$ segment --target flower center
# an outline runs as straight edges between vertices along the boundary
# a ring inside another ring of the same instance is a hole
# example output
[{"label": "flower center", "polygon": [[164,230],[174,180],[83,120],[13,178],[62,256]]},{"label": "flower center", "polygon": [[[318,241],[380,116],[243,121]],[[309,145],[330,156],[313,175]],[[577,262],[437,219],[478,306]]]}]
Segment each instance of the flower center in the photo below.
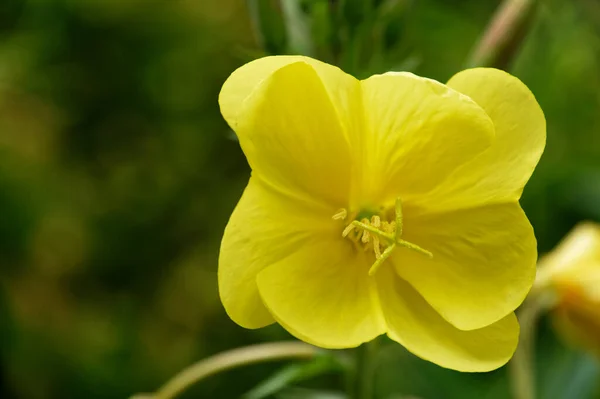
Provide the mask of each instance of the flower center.
[{"label": "flower center", "polygon": [[[433,254],[417,245],[402,239],[403,227],[403,217],[401,200],[398,198],[395,204],[395,220],[392,221],[382,220],[380,215],[374,214],[370,218],[362,216],[360,212],[355,220],[351,221],[342,232],[342,236],[349,239],[366,250],[373,250],[376,259],[369,271],[370,276],[374,275],[379,268],[397,247],[404,247],[418,252],[432,258]],[[341,209],[331,217],[335,220],[346,220],[348,213],[346,209]]]}]

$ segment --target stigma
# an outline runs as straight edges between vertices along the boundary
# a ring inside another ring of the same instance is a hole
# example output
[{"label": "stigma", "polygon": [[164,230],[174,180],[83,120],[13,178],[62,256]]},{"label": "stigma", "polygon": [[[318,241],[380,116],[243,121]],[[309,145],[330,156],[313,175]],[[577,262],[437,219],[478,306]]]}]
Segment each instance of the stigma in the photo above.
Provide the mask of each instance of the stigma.
[{"label": "stigma", "polygon": [[[342,232],[343,237],[349,239],[357,245],[367,251],[372,250],[375,256],[375,261],[368,271],[369,276],[373,276],[384,262],[388,259],[394,250],[399,247],[404,247],[422,254],[430,258],[434,257],[431,252],[401,238],[403,233],[403,221],[402,204],[400,198],[396,199],[394,211],[396,217],[392,221],[385,220],[378,214],[374,214],[369,217],[361,217],[352,221],[346,225]],[[331,217],[335,220],[346,220],[348,213],[346,209],[340,209]]]}]

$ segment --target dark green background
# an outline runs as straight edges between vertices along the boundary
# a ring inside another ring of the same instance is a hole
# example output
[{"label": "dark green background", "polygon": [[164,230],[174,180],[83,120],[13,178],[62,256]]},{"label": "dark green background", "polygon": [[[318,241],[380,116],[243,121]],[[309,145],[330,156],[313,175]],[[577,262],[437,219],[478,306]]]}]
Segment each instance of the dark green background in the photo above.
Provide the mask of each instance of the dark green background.
[{"label": "dark green background", "polygon": [[[229,321],[218,299],[216,278],[218,247],[224,226],[248,179],[249,169],[241,150],[218,112],[217,97],[221,84],[237,66],[267,53],[305,53],[329,61],[360,77],[390,70],[408,70],[443,81],[462,68],[499,2],[495,1],[399,0],[293,1],[301,14],[282,13],[275,1],[259,1],[260,30],[243,0],[0,0],[0,398],[125,398],[134,393],[153,390],[185,366],[205,356],[236,346],[289,337],[277,326],[249,332]],[[535,228],[541,253],[549,250],[578,220],[600,220],[600,3],[594,0],[543,0],[538,8],[521,49],[515,56],[509,70],[528,84],[546,113],[549,140],[542,160],[521,201]],[[416,359],[395,344],[382,356],[376,384],[377,398],[392,399],[411,394],[426,398],[507,398],[508,394],[504,370],[484,375],[458,374]],[[540,398],[598,398],[595,380],[600,376],[596,361],[559,343],[544,322],[538,345]],[[278,368],[277,364],[242,369],[204,381],[183,397],[236,398]],[[333,371],[304,385],[335,390],[343,388],[343,377]],[[291,16],[296,30],[289,31]]]}]

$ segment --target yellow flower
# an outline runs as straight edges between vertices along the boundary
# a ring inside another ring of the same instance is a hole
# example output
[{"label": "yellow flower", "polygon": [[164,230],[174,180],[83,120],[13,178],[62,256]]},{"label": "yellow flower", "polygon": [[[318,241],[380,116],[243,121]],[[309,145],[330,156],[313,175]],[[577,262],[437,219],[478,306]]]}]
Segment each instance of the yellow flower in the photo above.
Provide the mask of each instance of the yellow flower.
[{"label": "yellow flower", "polygon": [[326,348],[352,348],[385,333],[418,356],[448,368],[466,371],[488,371],[508,362],[517,344],[519,327],[513,312],[529,291],[535,275],[536,243],[532,228],[517,201],[545,146],[545,118],[533,95],[518,79],[495,69],[470,69],[455,75],[446,85],[408,73],[387,73],[359,81],[335,67],[309,58],[296,56],[276,56],[259,59],[237,69],[223,85],[219,99],[222,114],[236,134],[253,172],[250,181],[226,228],[221,247],[219,263],[219,291],[228,316],[245,328],[258,328],[277,322],[299,339]]},{"label": "yellow flower", "polygon": [[557,248],[540,261],[539,275],[536,282],[536,290],[552,289],[555,295],[554,302],[555,306],[552,312],[553,320],[558,332],[564,336],[566,340],[590,350],[600,356],[600,225],[588,222],[579,225],[561,242]]}]

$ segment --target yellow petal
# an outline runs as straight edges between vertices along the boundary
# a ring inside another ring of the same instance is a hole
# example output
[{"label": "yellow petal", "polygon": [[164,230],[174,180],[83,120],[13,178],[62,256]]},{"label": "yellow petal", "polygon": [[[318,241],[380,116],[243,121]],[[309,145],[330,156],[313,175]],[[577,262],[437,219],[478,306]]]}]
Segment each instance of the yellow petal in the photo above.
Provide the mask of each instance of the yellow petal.
[{"label": "yellow petal", "polygon": [[260,84],[270,77],[274,72],[283,67],[290,64],[305,60],[307,57],[293,56],[270,56],[255,60],[244,65],[233,72],[228,78],[224,84],[219,95],[219,103],[222,115],[232,128],[237,124],[238,115],[242,110],[244,102]]},{"label": "yellow petal", "polygon": [[233,72],[223,85],[219,97],[221,112],[228,123],[232,126],[237,125],[238,115],[243,107],[243,102],[267,79],[275,72],[283,67],[294,63],[301,62],[309,64],[316,72],[326,89],[342,119],[350,120],[358,116],[355,107],[359,107],[359,94],[360,86],[358,81],[350,75],[346,74],[336,67],[305,56],[270,56],[257,59],[244,65]]},{"label": "yellow petal", "polygon": [[487,203],[495,203],[517,201],[540,158],[545,146],[546,136],[546,128],[544,115],[534,96],[521,81],[505,72],[489,68],[476,68],[460,72],[448,81],[448,86],[470,97],[482,107],[491,118],[495,126],[496,138],[492,146],[483,153],[454,172],[444,185],[429,196],[430,205],[438,209],[457,209]]},{"label": "yellow petal", "polygon": [[382,307],[388,326],[388,336],[404,346],[415,355],[444,367],[464,372],[481,372],[488,371],[501,367],[512,357],[518,343],[519,327],[516,317],[512,313],[494,324],[480,329],[468,331],[458,330],[446,321],[407,283],[393,274],[389,269],[383,269],[376,276],[379,285]]},{"label": "yellow petal", "polygon": [[219,289],[221,300],[229,316],[237,323],[246,328],[258,328],[272,323],[273,319],[261,301],[256,284],[256,277],[259,272],[270,265],[280,261],[306,244],[315,231],[332,229],[331,212],[320,214],[323,210],[309,208],[304,204],[289,199],[265,186],[252,176],[227,225],[221,244],[218,273]]},{"label": "yellow petal", "polygon": [[413,251],[400,248],[393,254],[393,263],[399,275],[410,283],[446,320],[462,330],[470,330],[483,327],[499,320],[519,306],[529,291],[534,281],[537,254],[536,241],[532,228],[518,203],[491,205],[441,214],[423,215],[407,212],[405,219],[404,238],[432,252],[433,257],[429,258]]},{"label": "yellow petal", "polygon": [[358,112],[360,98],[358,81],[334,67],[305,57],[268,57],[250,63],[235,71],[225,83],[219,97],[222,114],[238,136],[242,148],[255,175],[279,190],[306,200],[319,200],[344,208],[350,192],[352,163],[351,150],[351,136],[357,134],[357,125],[353,121]]},{"label": "yellow petal", "polygon": [[480,106],[469,98],[438,82],[408,73],[389,73],[382,75],[375,75],[361,82],[364,99],[366,132],[361,147],[365,148],[365,156],[362,162],[364,201],[376,204],[386,200],[393,203],[398,195],[407,203],[438,186],[452,171],[490,146],[494,136],[494,128],[490,119]]},{"label": "yellow petal", "polygon": [[313,243],[305,245],[297,252],[264,270],[258,276],[258,287],[263,301],[276,320],[293,335],[309,343],[326,348],[344,348],[355,347],[385,332],[385,325],[378,302],[374,280],[367,277],[369,265],[364,253],[356,250],[350,242],[333,233],[330,237],[317,237]]}]

